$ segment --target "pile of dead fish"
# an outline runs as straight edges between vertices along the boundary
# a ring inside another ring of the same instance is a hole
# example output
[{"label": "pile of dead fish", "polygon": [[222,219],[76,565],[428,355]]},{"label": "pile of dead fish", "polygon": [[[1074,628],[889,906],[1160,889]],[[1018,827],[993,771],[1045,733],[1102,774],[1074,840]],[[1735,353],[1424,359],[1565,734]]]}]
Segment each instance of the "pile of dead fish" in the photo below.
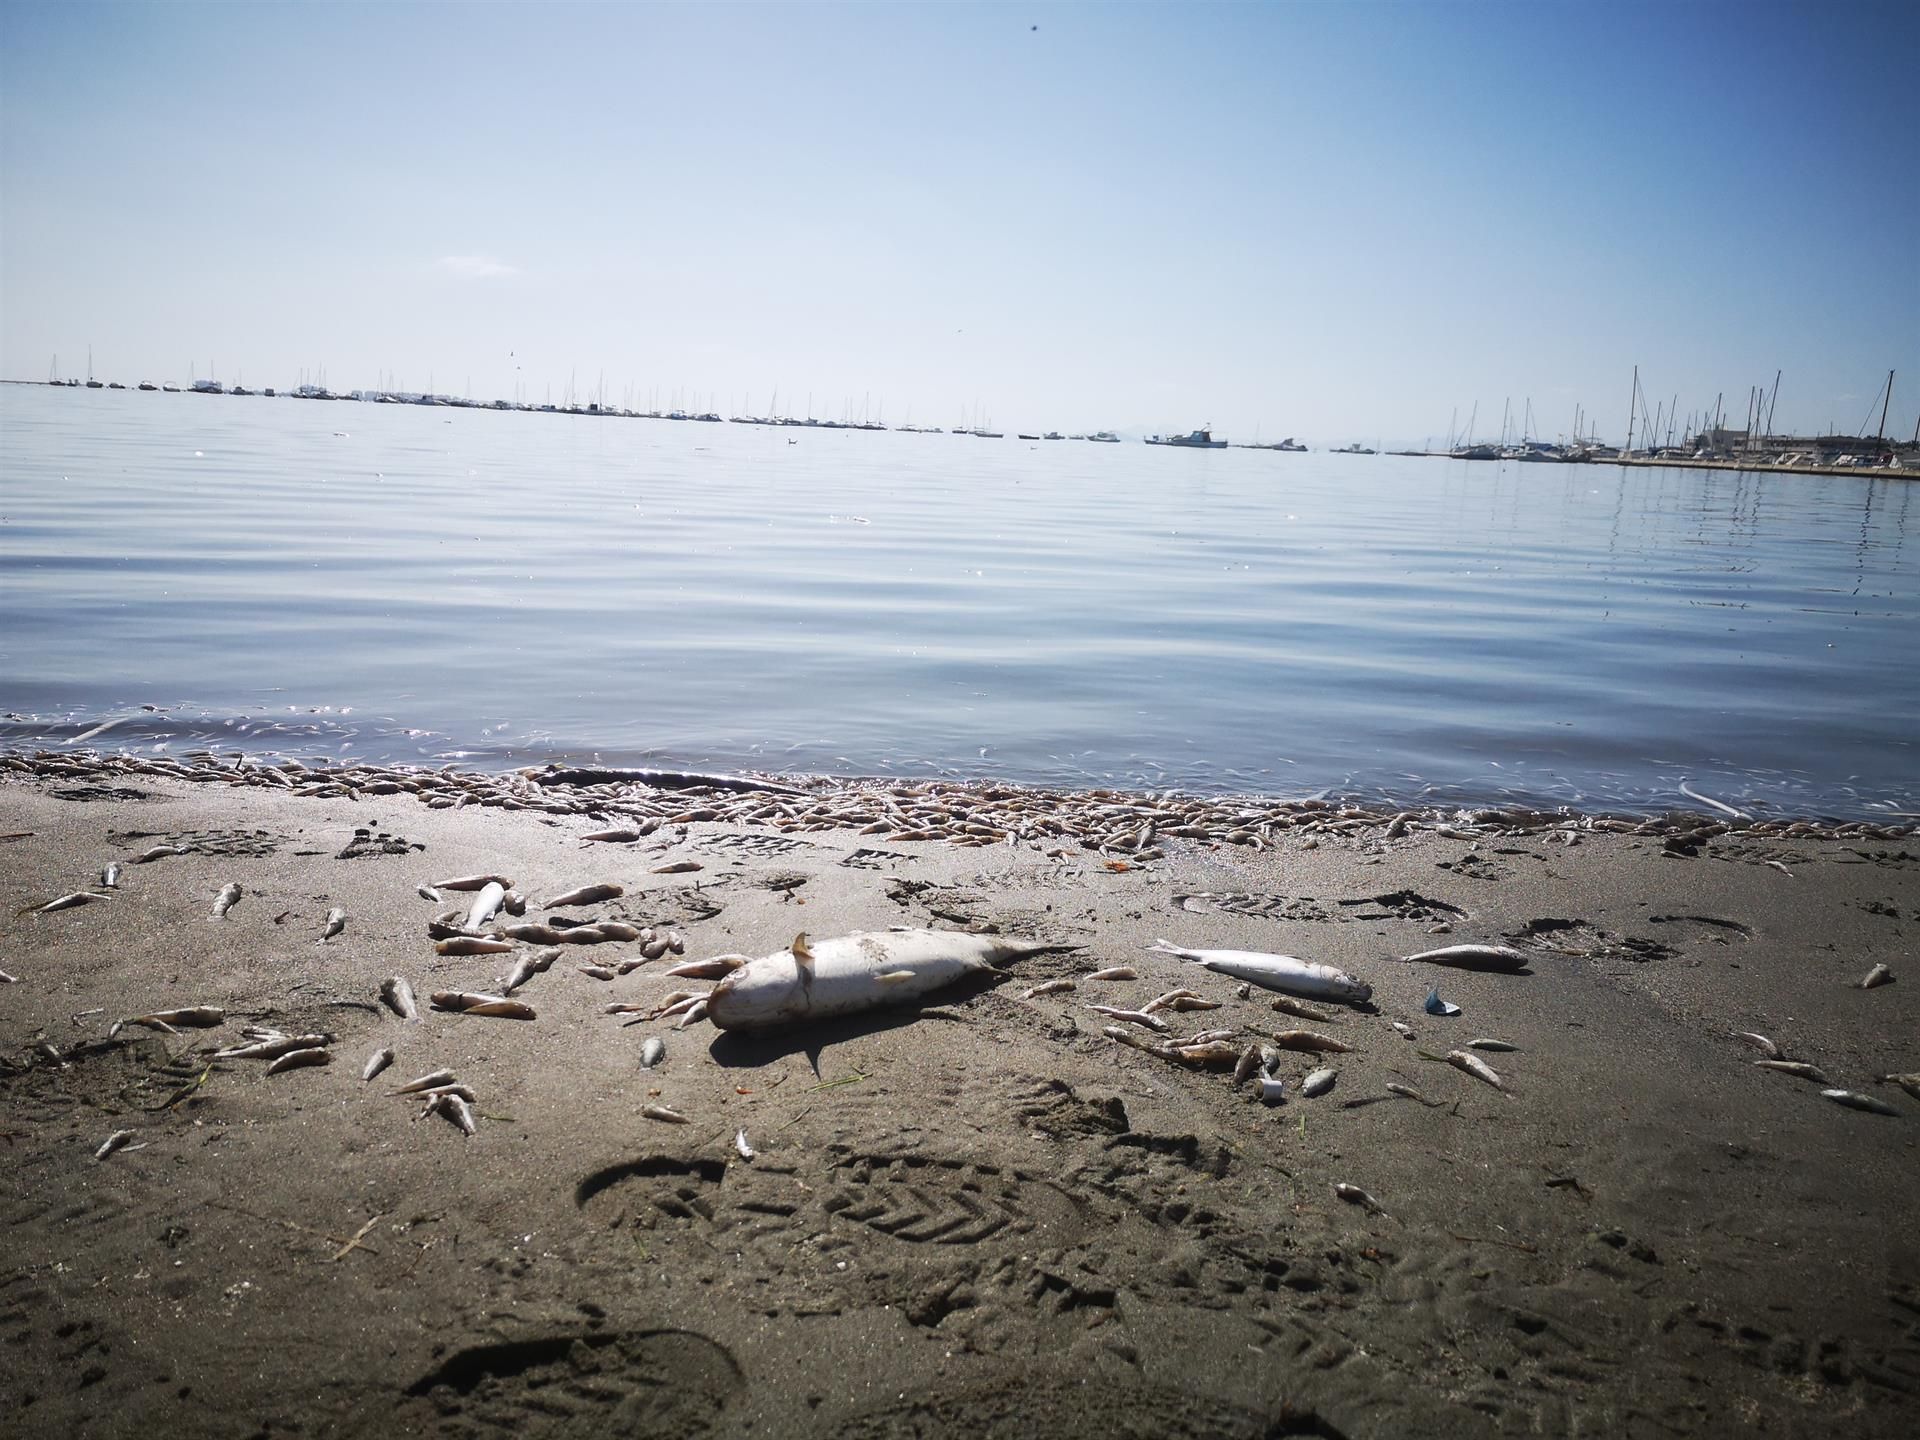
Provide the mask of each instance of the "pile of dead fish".
[{"label": "pile of dead fish", "polygon": [[790,834],[847,830],[890,842],[935,841],[957,846],[1027,845],[1043,851],[1081,849],[1136,862],[1162,858],[1170,840],[1264,848],[1285,834],[1389,841],[1418,833],[1461,839],[1538,834],[1576,844],[1582,833],[1608,832],[1657,838],[1674,855],[1692,854],[1719,836],[1894,840],[1914,835],[1915,826],[1752,819],[1708,797],[1686,792],[1717,813],[1681,812],[1647,819],[1577,816],[1513,806],[1470,809],[1388,810],[1321,799],[1279,800],[1094,790],[1063,793],[1000,783],[896,782],[805,777],[704,776],[652,771],[531,770],[501,774],[258,757],[202,751],[180,757],[41,752],[0,756],[0,771],[50,781],[145,776],[274,789],[299,797],[359,799],[409,794],[431,808],[481,807],[622,819],[626,823],[597,833],[611,844],[653,839],[664,828],[706,822],[762,825]]}]

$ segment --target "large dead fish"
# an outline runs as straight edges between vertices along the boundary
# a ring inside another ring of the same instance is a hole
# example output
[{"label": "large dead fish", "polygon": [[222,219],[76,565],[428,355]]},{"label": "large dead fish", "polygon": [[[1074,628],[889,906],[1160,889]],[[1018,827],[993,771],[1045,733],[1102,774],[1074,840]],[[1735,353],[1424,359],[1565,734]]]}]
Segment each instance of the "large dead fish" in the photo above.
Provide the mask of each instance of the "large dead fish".
[{"label": "large dead fish", "polygon": [[735,1030],[769,1029],[873,1009],[907,1004],[969,975],[994,971],[999,963],[1078,946],[922,929],[861,932],[810,943],[803,933],[787,948],[747,962],[723,978],[708,996],[710,1018],[719,1028]]},{"label": "large dead fish", "polygon": [[1268,989],[1314,998],[1358,1002],[1370,1000],[1372,986],[1332,966],[1285,955],[1234,950],[1190,949],[1174,946],[1162,938],[1145,948],[1180,958]]}]

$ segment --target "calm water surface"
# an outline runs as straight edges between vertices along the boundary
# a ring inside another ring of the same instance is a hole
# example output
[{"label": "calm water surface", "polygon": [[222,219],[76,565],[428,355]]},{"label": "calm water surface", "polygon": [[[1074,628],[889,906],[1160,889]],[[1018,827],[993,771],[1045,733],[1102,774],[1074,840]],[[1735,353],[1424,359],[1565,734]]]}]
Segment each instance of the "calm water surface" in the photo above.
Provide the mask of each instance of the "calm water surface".
[{"label": "calm water surface", "polygon": [[1920,809],[1920,520],[1910,483],[1884,480],[986,440],[755,427],[0,385],[0,711],[0,748],[84,741],[105,748],[219,748],[492,766],[550,758],[1310,794],[1653,810],[1684,804],[1678,782],[1756,812],[1859,816]]}]

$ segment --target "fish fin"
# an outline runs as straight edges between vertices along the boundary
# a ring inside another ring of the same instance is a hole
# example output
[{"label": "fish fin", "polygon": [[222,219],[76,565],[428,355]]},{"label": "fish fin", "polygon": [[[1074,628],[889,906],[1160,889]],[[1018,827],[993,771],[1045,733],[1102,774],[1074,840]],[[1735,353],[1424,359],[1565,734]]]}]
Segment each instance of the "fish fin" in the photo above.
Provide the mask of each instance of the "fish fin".
[{"label": "fish fin", "polygon": [[1154,952],[1171,954],[1179,958],[1186,958],[1188,952],[1179,947],[1173,945],[1163,938],[1159,938],[1142,948]]},{"label": "fish fin", "polygon": [[903,969],[876,976],[878,983],[884,985],[893,985],[912,979],[916,972],[909,969]]},{"label": "fish fin", "polygon": [[790,952],[798,963],[811,963],[813,956],[806,932],[801,932],[795,936],[790,946]]}]

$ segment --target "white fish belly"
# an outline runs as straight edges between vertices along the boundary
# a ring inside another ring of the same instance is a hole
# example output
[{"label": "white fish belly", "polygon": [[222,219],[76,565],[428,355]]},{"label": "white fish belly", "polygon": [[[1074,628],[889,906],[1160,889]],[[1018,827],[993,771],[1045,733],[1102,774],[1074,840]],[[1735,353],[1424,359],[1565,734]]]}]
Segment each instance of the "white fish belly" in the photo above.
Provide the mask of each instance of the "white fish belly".
[{"label": "white fish belly", "polygon": [[741,1030],[769,1028],[909,1003],[990,966],[987,956],[1002,948],[993,939],[928,931],[864,932],[811,943],[812,960],[803,966],[788,949],[764,956],[736,969],[716,986],[709,999],[709,1017],[719,1028]]},{"label": "white fish belly", "polygon": [[1200,950],[1186,952],[1204,967],[1271,990],[1312,998],[1343,1000],[1363,1000],[1370,997],[1372,987],[1333,967],[1292,957],[1266,953],[1223,950]]}]

